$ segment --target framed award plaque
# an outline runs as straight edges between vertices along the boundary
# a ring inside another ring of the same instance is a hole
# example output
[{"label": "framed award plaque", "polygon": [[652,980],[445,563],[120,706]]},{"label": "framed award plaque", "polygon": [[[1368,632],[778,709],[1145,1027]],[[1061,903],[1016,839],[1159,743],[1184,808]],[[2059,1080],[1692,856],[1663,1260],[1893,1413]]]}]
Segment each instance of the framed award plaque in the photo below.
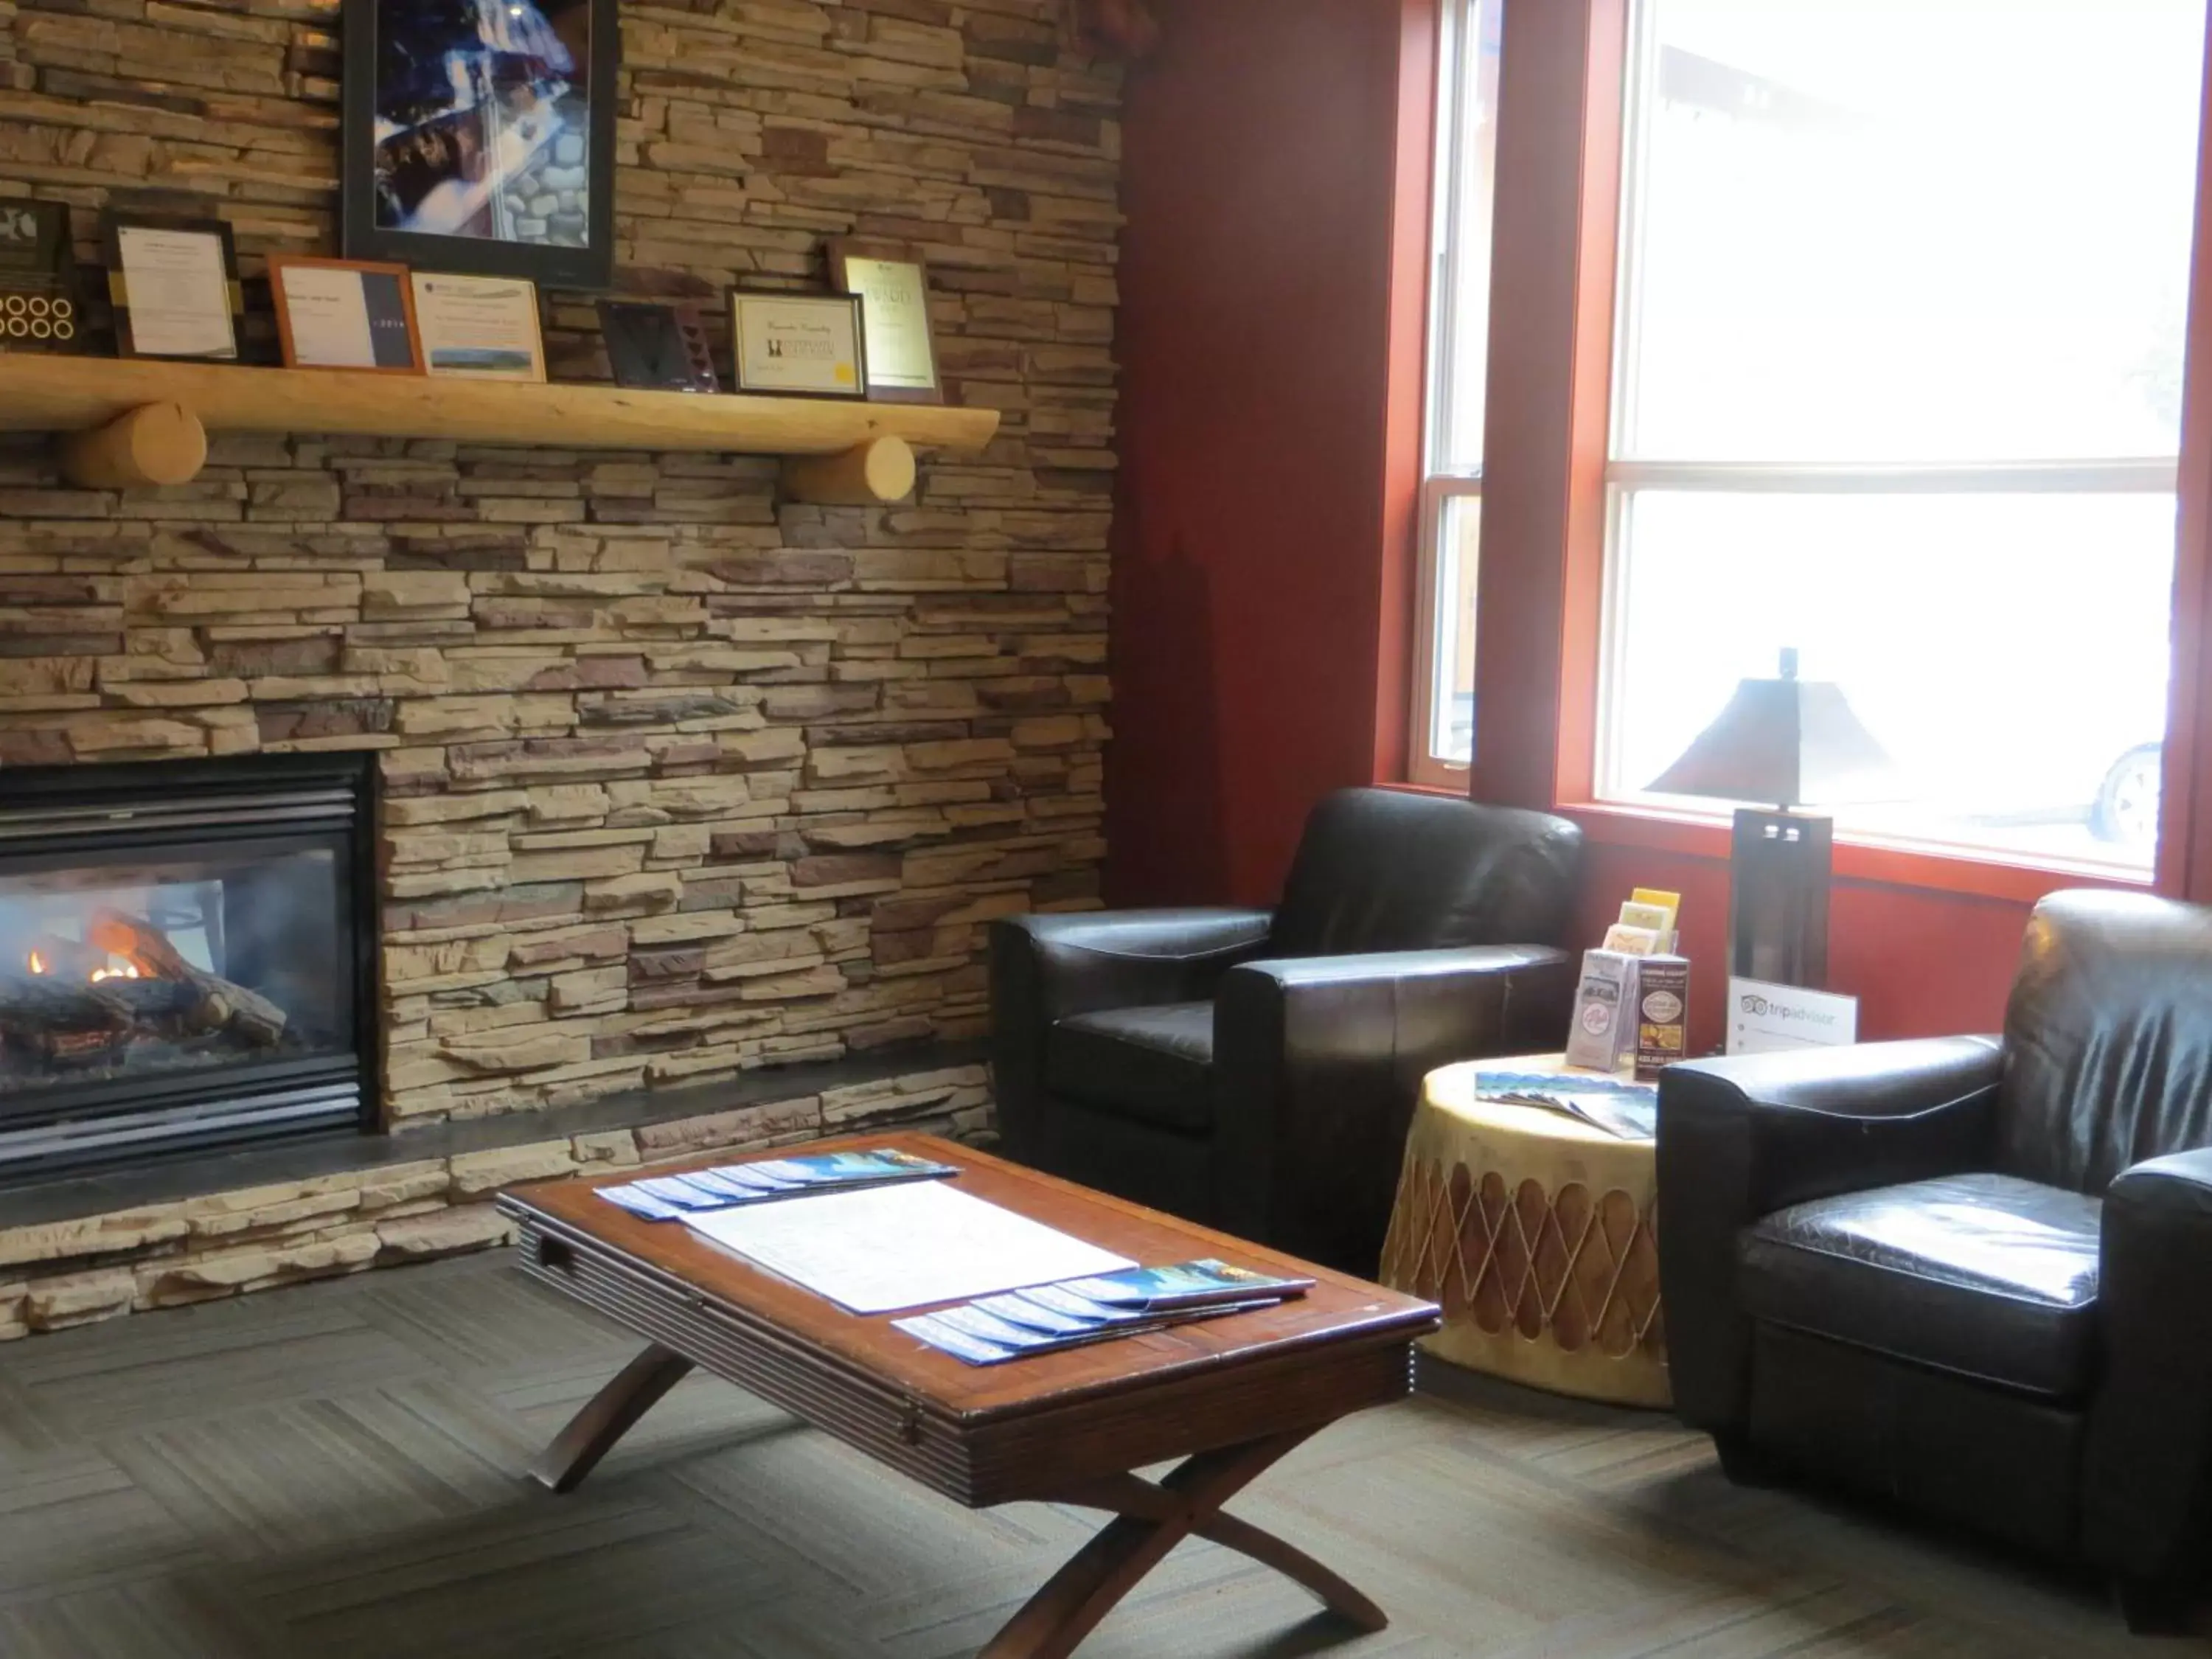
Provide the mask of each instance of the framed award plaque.
[{"label": "framed award plaque", "polygon": [[684,301],[602,300],[598,304],[605,346],[617,384],[624,387],[702,393],[715,393],[720,390],[704,324],[696,306]]},{"label": "framed award plaque", "polygon": [[67,206],[60,203],[0,201],[0,350],[74,351],[81,349],[81,313]]},{"label": "framed award plaque", "polygon": [[863,300],[868,397],[875,401],[939,404],[944,401],[927,304],[927,270],[923,262],[895,247],[881,247],[840,238],[828,245],[831,282],[838,292]]}]

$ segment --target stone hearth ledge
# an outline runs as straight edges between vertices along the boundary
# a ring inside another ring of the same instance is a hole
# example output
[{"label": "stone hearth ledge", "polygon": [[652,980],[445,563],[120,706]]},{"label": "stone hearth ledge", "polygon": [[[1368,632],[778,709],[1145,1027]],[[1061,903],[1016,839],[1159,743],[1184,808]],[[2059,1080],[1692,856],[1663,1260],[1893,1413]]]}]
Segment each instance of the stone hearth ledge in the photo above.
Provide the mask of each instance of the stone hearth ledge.
[{"label": "stone hearth ledge", "polygon": [[87,1176],[0,1190],[0,1341],[107,1318],[506,1244],[514,1231],[489,1202],[500,1188],[520,1182],[781,1145],[893,1123],[974,1139],[988,1122],[988,1075],[974,1044],[761,1071],[716,1085],[662,1091],[570,1108],[441,1124],[381,1136],[335,1137],[174,1160],[142,1170]]}]

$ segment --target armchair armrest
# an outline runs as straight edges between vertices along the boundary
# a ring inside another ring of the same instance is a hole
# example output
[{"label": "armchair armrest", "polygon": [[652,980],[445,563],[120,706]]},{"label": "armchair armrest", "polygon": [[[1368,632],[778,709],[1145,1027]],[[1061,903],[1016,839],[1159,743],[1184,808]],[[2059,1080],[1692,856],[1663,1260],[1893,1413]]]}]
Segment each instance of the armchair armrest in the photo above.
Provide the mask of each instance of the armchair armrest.
[{"label": "armchair armrest", "polygon": [[2154,1585],[2175,1583],[2212,1558],[2212,1147],[2142,1162],[2121,1175],[2108,1191],[2103,1210],[2099,1294],[2106,1366],[2092,1411],[2086,1466],[2083,1538],[2090,1559],[2120,1579]]},{"label": "armchair armrest", "polygon": [[1046,1024],[1079,1012],[1201,1000],[1211,996],[1223,970],[1263,951],[1273,923],[1269,910],[1221,908],[1164,908],[1057,915],[1026,915],[1000,919],[992,924],[990,941],[994,979],[1001,971],[1030,977],[1043,1000],[1040,1009]]},{"label": "armchair armrest", "polygon": [[989,935],[993,1073],[1001,1131],[1009,1156],[1036,1167],[1056,1167],[1046,1136],[1043,1077],[1046,1038],[1055,1022],[1082,1012],[1209,999],[1226,969],[1265,950],[1273,914],[1255,909],[1178,908],[1012,916],[993,921]]},{"label": "armchair armrest", "polygon": [[2002,1068],[2002,1047],[1995,1037],[1972,1036],[1861,1045],[1675,1064],[1662,1075],[1656,1150],[1661,1277],[1677,1413],[1692,1425],[1723,1436],[1741,1430],[1747,1407],[1750,1327],[1738,1310],[1735,1285],[1737,1238],[1743,1227],[1794,1203],[1987,1166],[1994,1131],[1993,1103]]},{"label": "armchair armrest", "polygon": [[1573,965],[1565,951],[1516,945],[1247,962],[1224,975],[1216,1004],[1214,1184],[1222,1224],[1233,1232],[1334,1267],[1371,1276],[1379,1259],[1408,1127],[1423,1075],[1449,1061],[1557,1048],[1568,1019],[1573,989]]}]

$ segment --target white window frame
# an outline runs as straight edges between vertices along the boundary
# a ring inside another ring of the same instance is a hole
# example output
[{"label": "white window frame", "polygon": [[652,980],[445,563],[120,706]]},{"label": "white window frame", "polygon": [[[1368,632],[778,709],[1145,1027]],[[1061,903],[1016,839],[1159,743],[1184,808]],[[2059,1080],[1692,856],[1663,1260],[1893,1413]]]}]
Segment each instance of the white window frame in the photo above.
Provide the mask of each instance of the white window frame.
[{"label": "white window frame", "polygon": [[[1721,494],[1875,495],[2178,494],[2179,456],[1966,464],[1791,463],[1621,459],[1632,410],[1638,261],[1644,244],[1643,96],[1657,84],[1650,0],[1627,0],[1631,33],[1623,88],[1622,169],[1616,261],[1598,678],[1591,793],[1596,804],[1722,824],[1730,818],[1728,804],[1610,787],[1607,762],[1619,749],[1624,636],[1621,622],[1629,561],[1623,532],[1631,498],[1638,491],[1690,490]],[[1981,862],[2032,868],[2067,866],[2070,860],[1847,830],[1838,825],[1837,842],[1968,857]],[[2103,880],[2125,879],[2118,870],[2100,864],[2083,867]]]},{"label": "white window frame", "polygon": [[[1407,770],[1411,782],[1464,793],[1469,781],[1469,764],[1439,753],[1434,739],[1440,716],[1436,681],[1443,649],[1442,630],[1450,622],[1442,601],[1443,533],[1455,498],[1481,499],[1483,477],[1480,465],[1451,466],[1445,459],[1453,451],[1448,380],[1455,343],[1466,322],[1459,314],[1460,178],[1470,76],[1479,67],[1479,24],[1482,9],[1500,0],[1443,0],[1440,8],[1422,486],[1420,490]],[[1473,325],[1488,329],[1488,307]]]}]

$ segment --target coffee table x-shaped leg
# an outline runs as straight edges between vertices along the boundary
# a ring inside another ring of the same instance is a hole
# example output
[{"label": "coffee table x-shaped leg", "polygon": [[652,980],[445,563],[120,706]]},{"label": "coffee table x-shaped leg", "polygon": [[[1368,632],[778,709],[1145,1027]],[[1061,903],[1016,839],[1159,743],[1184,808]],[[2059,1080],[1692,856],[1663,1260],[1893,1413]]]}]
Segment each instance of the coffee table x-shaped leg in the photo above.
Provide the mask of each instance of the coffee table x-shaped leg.
[{"label": "coffee table x-shaped leg", "polygon": [[[1046,1500],[1107,1511],[1115,1517],[1048,1581],[983,1649],[978,1659],[1065,1659],[1119,1602],[1184,1539],[1196,1536],[1238,1552],[1292,1579],[1362,1632],[1381,1631],[1389,1622],[1382,1610],[1342,1577],[1276,1535],[1224,1512],[1222,1505],[1326,1423],[1196,1454],[1155,1484],[1131,1472],[1092,1480],[1046,1496]],[[693,1367],[693,1361],[658,1344],[648,1346],[575,1415],[530,1467],[531,1476],[557,1492],[572,1492],[623,1436]]]}]

